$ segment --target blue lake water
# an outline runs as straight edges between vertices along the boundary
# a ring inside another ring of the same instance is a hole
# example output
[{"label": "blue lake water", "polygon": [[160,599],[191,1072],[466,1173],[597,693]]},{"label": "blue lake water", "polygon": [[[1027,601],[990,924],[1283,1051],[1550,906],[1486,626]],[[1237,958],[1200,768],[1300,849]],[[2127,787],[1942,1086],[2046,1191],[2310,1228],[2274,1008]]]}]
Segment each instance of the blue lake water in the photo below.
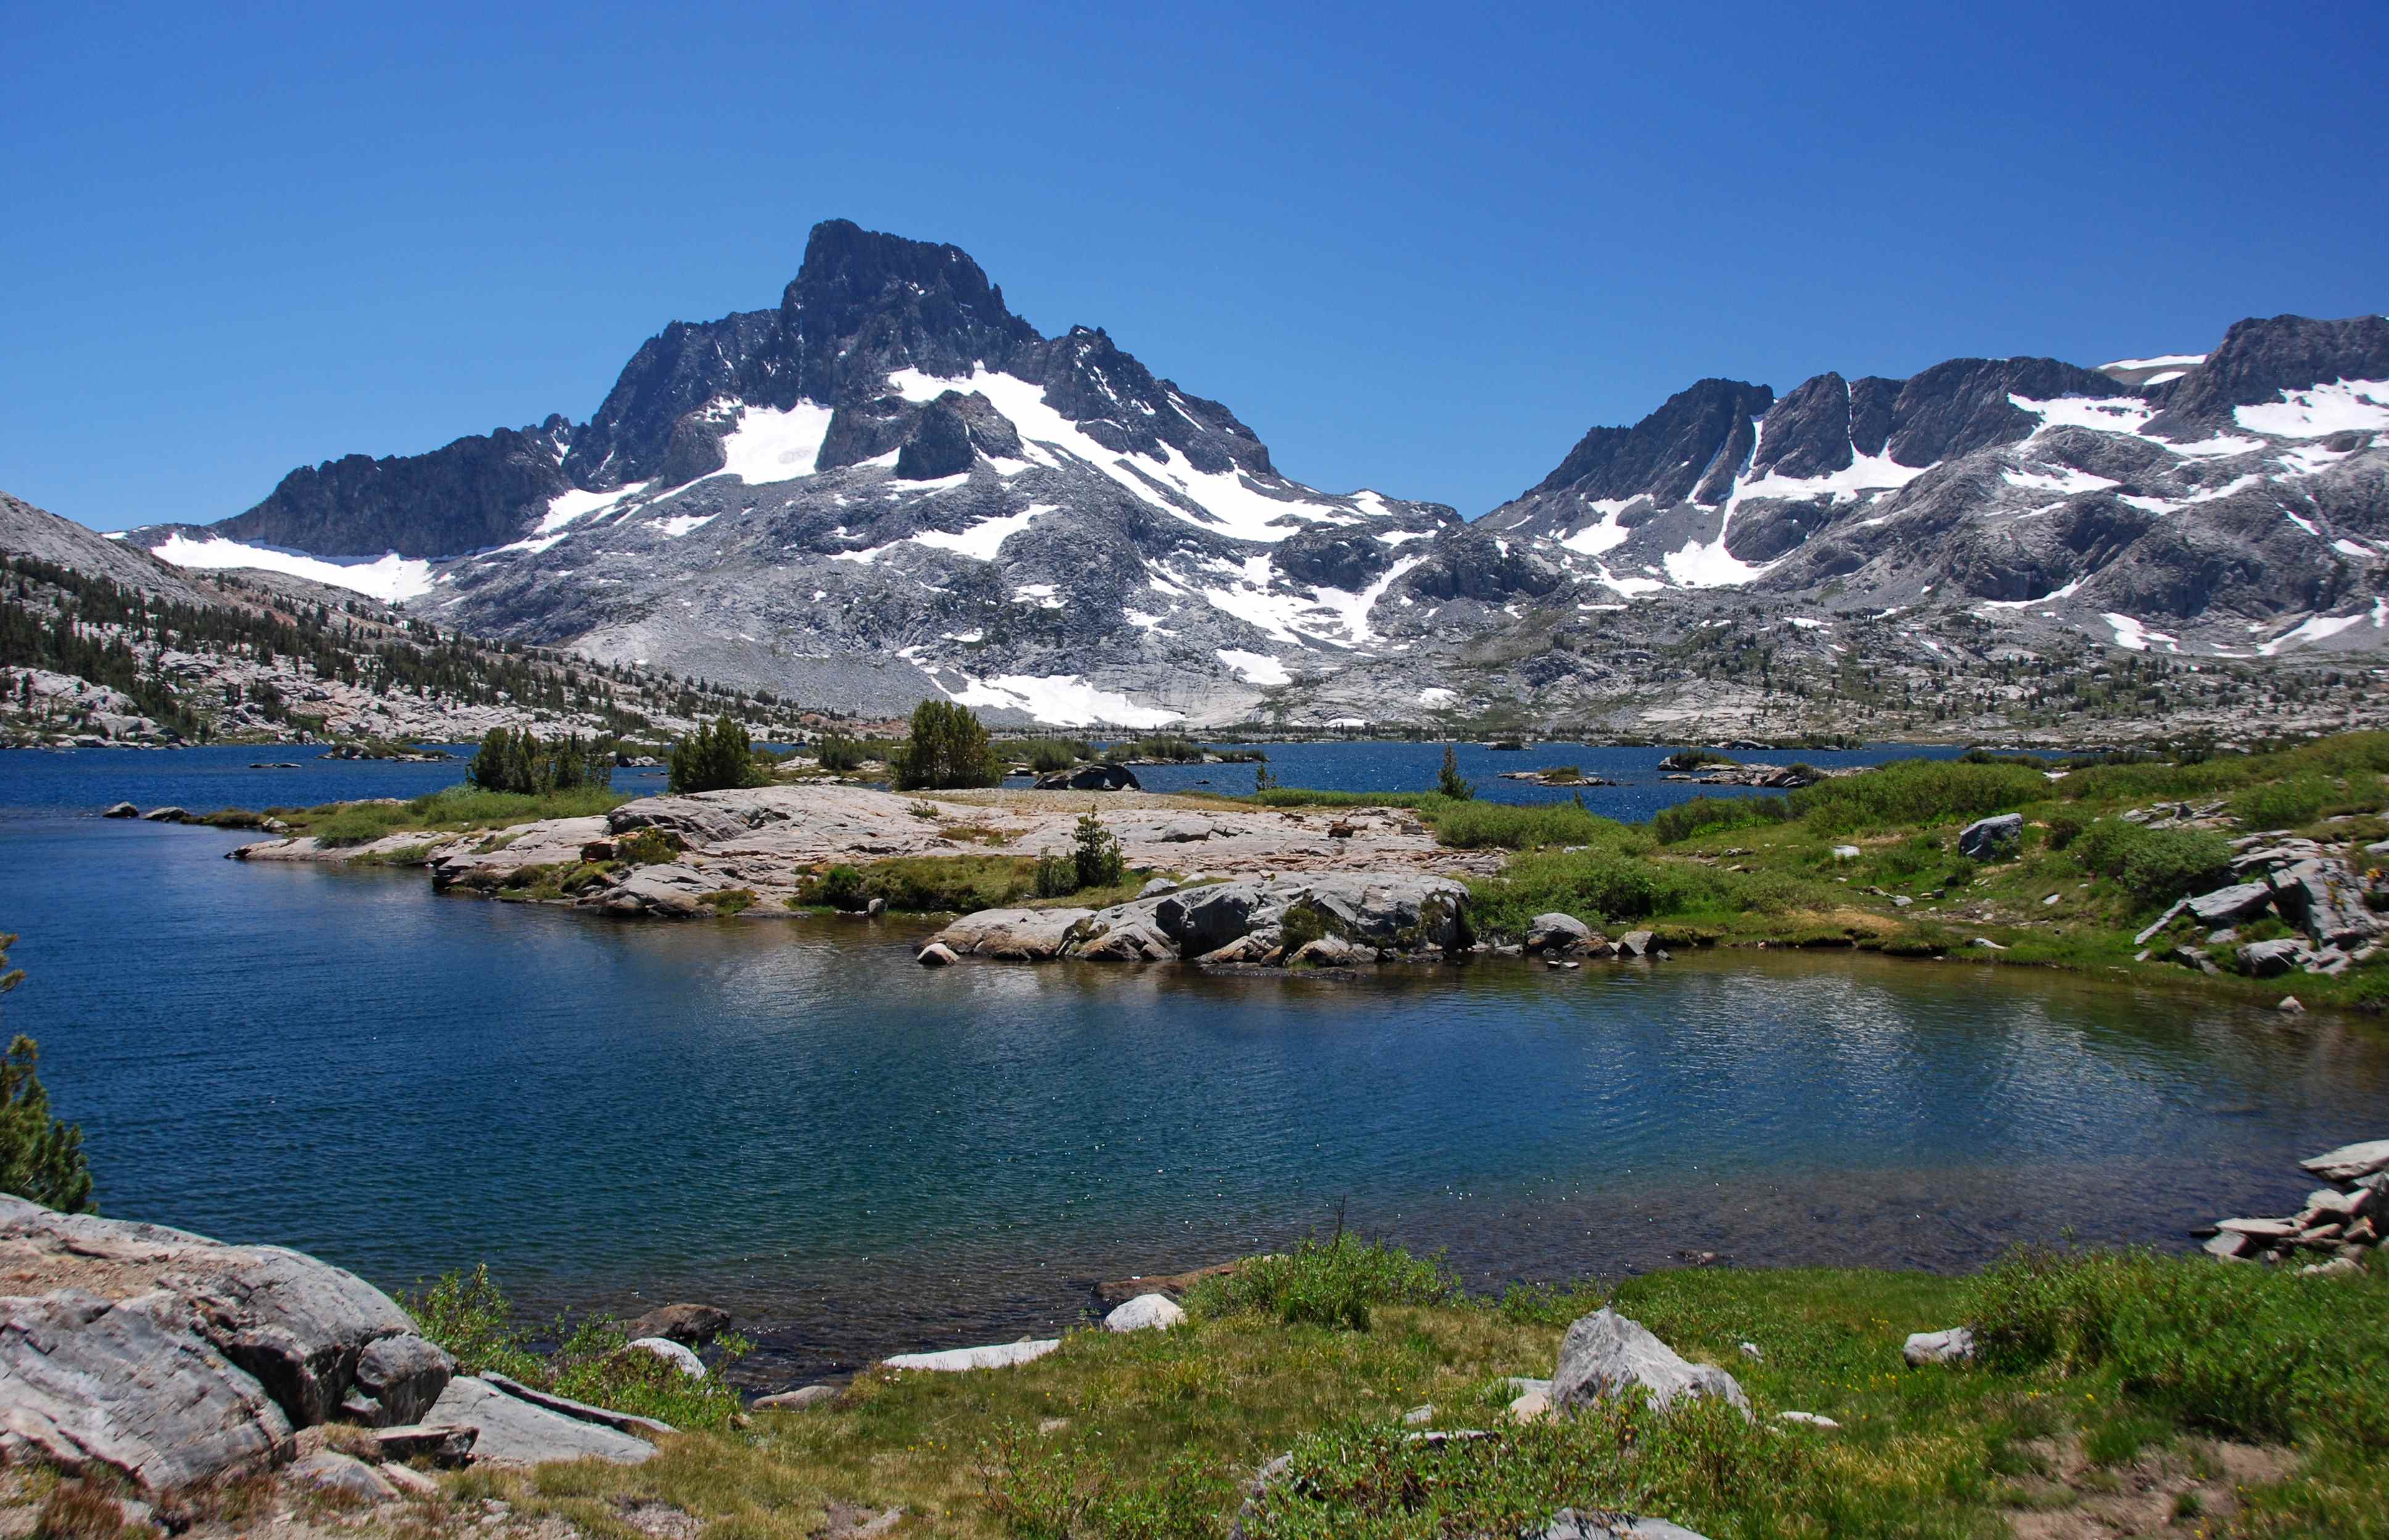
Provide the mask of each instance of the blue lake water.
[{"label": "blue lake water", "polygon": [[[1092,1280],[1219,1261],[1334,1222],[1448,1251],[1475,1285],[1663,1266],[1693,1250],[1750,1265],[1846,1261],[1945,1267],[1973,1264],[2020,1240],[2159,1242],[2225,1212],[2280,1212],[2306,1190],[2294,1159],[2382,1129],[2389,1055],[2376,1029],[2323,1014],[2296,1021],[2176,993],[1966,965],[1738,953],[1558,975],[1512,963],[1391,969],[1355,983],[1068,966],[916,968],[917,925],[785,918],[660,926],[430,894],[423,874],[244,865],[220,859],[239,835],[91,818],[106,803],[261,806],[434,789],[460,767],[332,764],[249,772],[257,750],[0,755],[0,922],[29,980],[0,1007],[6,1028],[38,1037],[57,1110],[83,1124],[109,1212],[313,1250],[390,1286],[482,1260],[530,1305],[627,1308],[671,1296],[722,1302],[762,1333],[750,1381],[773,1385],[897,1349],[999,1339],[1075,1319]],[[1406,775],[1441,757],[1437,745],[1316,746],[1325,769],[1303,776],[1291,746],[1271,751],[1286,780]]]}]

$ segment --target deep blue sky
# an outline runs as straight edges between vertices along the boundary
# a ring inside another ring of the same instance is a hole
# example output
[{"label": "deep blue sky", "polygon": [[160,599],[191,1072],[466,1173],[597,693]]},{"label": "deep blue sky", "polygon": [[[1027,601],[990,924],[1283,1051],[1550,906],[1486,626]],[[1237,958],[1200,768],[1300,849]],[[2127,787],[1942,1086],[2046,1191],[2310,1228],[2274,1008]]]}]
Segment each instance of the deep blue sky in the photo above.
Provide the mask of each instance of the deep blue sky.
[{"label": "deep blue sky", "polygon": [[814,221],[830,216],[965,247],[1041,330],[1099,324],[1156,372],[1233,407],[1302,480],[1450,502],[1473,517],[1541,477],[1590,424],[1631,421],[1705,374],[1790,386],[1821,369],[1903,375],[1950,355],[2048,353],[2079,362],[2205,348],[2243,313],[2348,314],[2389,306],[2389,159],[2380,153],[2389,7],[2370,3],[2281,16],[2242,5],[1933,6],[1923,19],[1784,4],[1621,8],[1516,6],[1482,18],[1448,6],[1078,7],[793,6],[10,7],[0,61],[0,488],[100,528],[227,516],[261,498],[289,467],[351,452],[415,452],[467,432],[592,412],[633,349],[664,324],[775,303]]}]

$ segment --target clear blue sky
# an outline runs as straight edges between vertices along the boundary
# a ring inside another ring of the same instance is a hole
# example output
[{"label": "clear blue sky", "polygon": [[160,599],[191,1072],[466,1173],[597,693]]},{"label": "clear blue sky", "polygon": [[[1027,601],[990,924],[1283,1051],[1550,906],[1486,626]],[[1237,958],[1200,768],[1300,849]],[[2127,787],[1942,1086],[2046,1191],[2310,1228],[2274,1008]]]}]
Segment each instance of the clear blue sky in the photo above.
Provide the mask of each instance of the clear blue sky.
[{"label": "clear blue sky", "polygon": [[2382,152],[2389,7],[2372,2],[2306,12],[2204,4],[1936,6],[1911,21],[1874,6],[1522,6],[1479,17],[1448,6],[10,6],[1,60],[0,488],[102,528],[236,514],[301,462],[426,450],[463,434],[593,411],[634,348],[665,323],[773,304],[825,216],[965,247],[1041,330],[1100,324],[1156,372],[1235,408],[1300,479],[1451,503],[1472,517],[1541,477],[1590,424],[1630,421],[1702,375],[1790,386],[1821,369],[1902,375],[1958,353],[2048,353],[2079,362],[2205,348],[2243,313],[2347,314],[2389,307],[2389,159]]}]

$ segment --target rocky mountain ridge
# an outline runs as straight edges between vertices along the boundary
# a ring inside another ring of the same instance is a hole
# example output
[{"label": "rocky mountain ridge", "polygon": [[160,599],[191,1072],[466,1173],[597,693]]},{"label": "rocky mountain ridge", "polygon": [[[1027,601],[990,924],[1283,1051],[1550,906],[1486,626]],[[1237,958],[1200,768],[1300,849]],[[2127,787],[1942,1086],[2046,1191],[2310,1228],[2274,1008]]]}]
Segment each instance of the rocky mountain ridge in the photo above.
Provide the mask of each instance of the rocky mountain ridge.
[{"label": "rocky mountain ridge", "polygon": [[[1098,328],[1041,335],[961,249],[824,223],[777,307],[668,327],[640,349],[587,424],[556,416],[405,459],[338,461],[293,473],[258,507],[215,527],[136,530],[134,541],[192,566],[344,558],[391,599],[466,631],[661,666],[841,708],[888,712],[941,694],[1003,720],[1135,728],[1236,721],[1437,723],[1494,718],[1653,725],[1677,710],[1724,628],[1767,655],[1755,702],[1718,682],[1698,705],[1740,730],[1837,697],[1854,658],[1915,694],[1964,651],[1969,670],[2012,651],[2067,668],[2118,649],[2214,661],[2377,653],[2389,635],[2389,321],[2242,321],[2215,350],[2082,367],[2050,359],[1951,360],[1904,379],[1821,374],[1780,397],[1769,386],[1705,379],[1630,427],[1595,427],[1536,486],[1472,524],[1442,505],[1308,488],[1279,474],[1259,438],[1227,408],[1158,377]],[[1958,628],[1955,651],[1923,634]]]}]

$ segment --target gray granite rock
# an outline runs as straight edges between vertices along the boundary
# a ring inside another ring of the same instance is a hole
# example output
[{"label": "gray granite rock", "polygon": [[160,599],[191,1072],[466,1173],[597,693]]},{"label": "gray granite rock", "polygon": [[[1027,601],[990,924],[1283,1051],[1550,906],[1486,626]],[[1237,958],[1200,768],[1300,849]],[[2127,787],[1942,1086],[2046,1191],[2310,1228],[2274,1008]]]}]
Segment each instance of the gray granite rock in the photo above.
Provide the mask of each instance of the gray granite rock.
[{"label": "gray granite rock", "polygon": [[155,1291],[117,1302],[71,1288],[35,1297],[0,1300],[0,1457],[30,1452],[74,1471],[99,1466],[126,1477],[146,1492],[162,1493],[265,1469],[285,1454],[294,1431],[291,1422],[255,1378],[230,1361],[198,1330],[189,1305],[172,1292]]},{"label": "gray granite rock", "polygon": [[656,1446],[633,1435],[541,1406],[509,1394],[481,1378],[460,1376],[452,1380],[432,1409],[430,1420],[478,1429],[471,1455],[475,1464],[524,1467],[561,1460],[595,1458],[620,1464],[638,1464],[653,1457]]},{"label": "gray granite rock", "polygon": [[1664,1409],[1687,1397],[1719,1396],[1749,1416],[1748,1401],[1735,1379],[1721,1368],[1688,1362],[1641,1324],[1606,1307],[1572,1324],[1563,1341],[1553,1376],[1551,1400],[1563,1412],[1617,1395],[1637,1385],[1647,1391],[1653,1405]]}]

